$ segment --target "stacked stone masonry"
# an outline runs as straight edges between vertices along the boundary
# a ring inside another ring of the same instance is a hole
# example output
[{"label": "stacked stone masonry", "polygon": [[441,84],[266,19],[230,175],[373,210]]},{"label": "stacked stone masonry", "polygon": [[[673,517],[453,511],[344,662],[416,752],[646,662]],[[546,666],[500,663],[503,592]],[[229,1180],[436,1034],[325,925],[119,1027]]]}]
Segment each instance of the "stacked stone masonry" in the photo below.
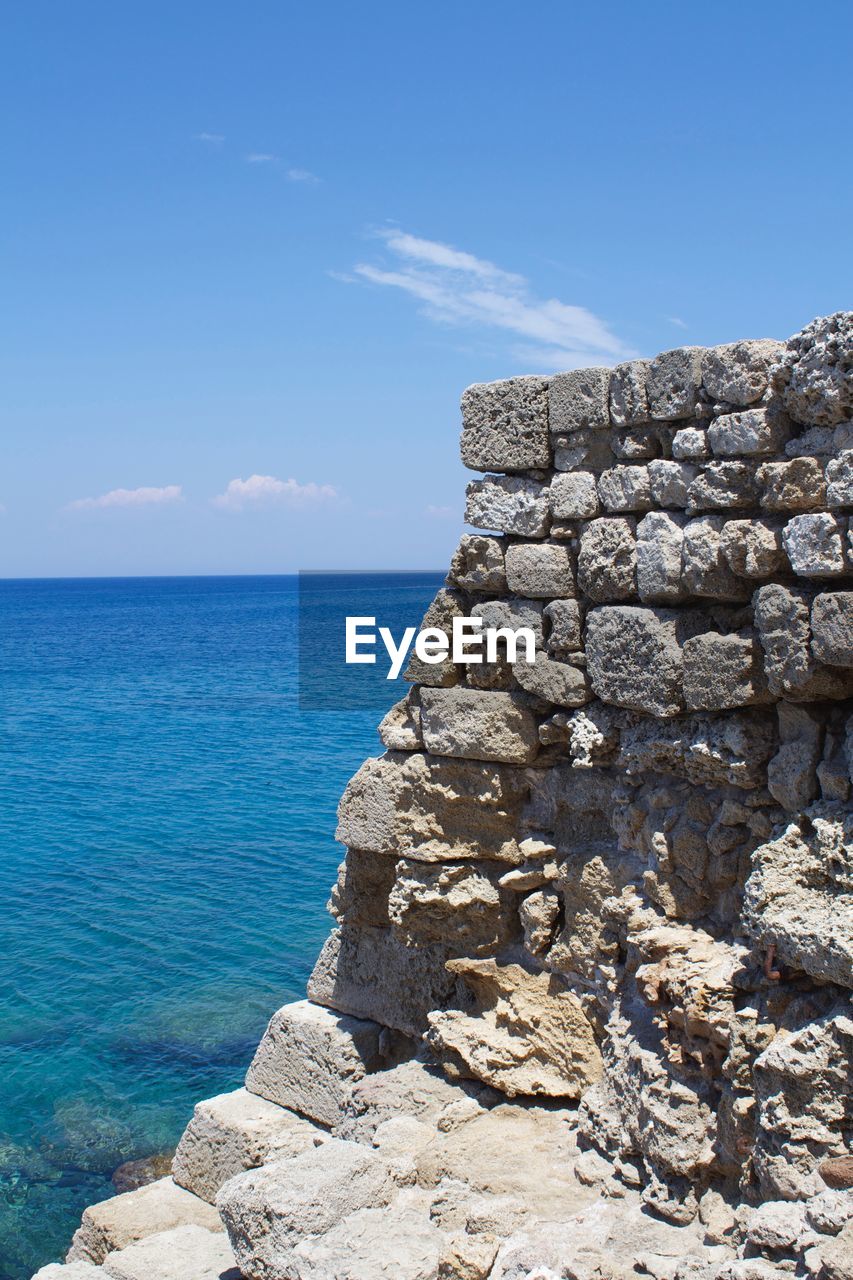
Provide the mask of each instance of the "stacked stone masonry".
[{"label": "stacked stone masonry", "polygon": [[456,615],[535,632],[535,663],[501,652],[492,664],[410,664],[411,690],[379,726],[385,754],[360,768],[341,800],[338,836],[348,850],[329,904],[336,923],[302,1001],[274,1014],[242,1090],[199,1104],[142,1232],[138,1207],[93,1206],[68,1257],[78,1261],[41,1276],[173,1276],[174,1270],[133,1271],[132,1249],[177,1230],[198,1232],[212,1260],[180,1276],[286,1280],[547,1280],[551,1279],[759,1280],[793,1274],[840,1280],[853,1276],[853,407],[853,313],[816,320],[788,342],[764,340],[668,351],[651,360],[473,386],[462,395],[462,461],[482,474],[468,485],[465,533],[427,623],[448,628]]}]

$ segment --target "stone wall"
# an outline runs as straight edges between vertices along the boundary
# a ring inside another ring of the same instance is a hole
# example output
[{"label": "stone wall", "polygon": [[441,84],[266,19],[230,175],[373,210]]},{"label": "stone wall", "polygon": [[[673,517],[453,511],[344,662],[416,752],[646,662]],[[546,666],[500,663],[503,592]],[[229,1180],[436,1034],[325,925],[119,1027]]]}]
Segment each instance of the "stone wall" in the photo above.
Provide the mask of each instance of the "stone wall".
[{"label": "stone wall", "polygon": [[[339,837],[348,850],[329,904],[337,922],[309,981],[309,1001],[275,1015],[241,1092],[200,1106],[175,1159],[175,1183],[218,1206],[243,1276],[342,1280],[391,1274],[410,1279],[543,1276],[749,1279],[800,1269],[838,1280],[853,1242],[851,1052],[853,1045],[853,818],[853,314],[817,320],[792,339],[673,350],[650,361],[472,386],[463,394],[462,460],[484,475],[468,484],[465,534],[427,620],[449,629],[455,615],[535,630],[536,662],[410,664],[411,692],[381,723],[386,754],[363,764],[341,799]],[[71,1256],[101,1263],[107,1246],[89,1247],[88,1232]]]},{"label": "stone wall", "polygon": [[[786,344],[763,340],[666,352],[653,360],[473,386],[463,394],[462,459],[486,475],[467,486],[466,521],[484,532],[463,536],[430,621],[448,626],[454,613],[535,628],[539,643],[536,664],[419,667],[412,691],[381,725],[388,755],[366,763],[342,797],[339,836],[350,848],[332,903],[339,925],[311,978],[311,998],[425,1038],[450,1075],[477,1078],[507,1093],[582,1098],[583,1133],[612,1156],[637,1161],[649,1200],[669,1216],[692,1216],[697,1196],[713,1178],[738,1179],[745,1193],[774,1197],[804,1195],[821,1160],[847,1151],[853,1118],[833,1101],[837,1043],[849,1037],[853,955],[850,776],[853,762],[853,393],[850,315],[818,320]],[[793,1126],[791,1109],[803,1106],[795,1047],[806,1036],[824,1046],[828,1073]]]}]

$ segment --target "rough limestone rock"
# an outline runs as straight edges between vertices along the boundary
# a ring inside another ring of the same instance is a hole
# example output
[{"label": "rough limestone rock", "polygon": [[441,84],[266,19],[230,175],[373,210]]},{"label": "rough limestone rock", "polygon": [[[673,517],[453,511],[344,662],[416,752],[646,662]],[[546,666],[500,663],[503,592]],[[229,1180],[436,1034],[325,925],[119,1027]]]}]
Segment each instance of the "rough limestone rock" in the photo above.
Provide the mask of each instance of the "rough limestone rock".
[{"label": "rough limestone rock", "polygon": [[752,856],[754,869],[746,884],[744,922],[752,935],[761,945],[774,944],[778,960],[823,982],[834,982],[843,987],[853,988],[853,816],[825,803],[813,807],[800,823],[791,823],[780,837],[759,847]]},{"label": "rough limestone rock", "polygon": [[331,1126],[337,1120],[344,1094],[350,1082],[389,1063],[393,1050],[383,1026],[360,1018],[343,1016],[304,1000],[283,1006],[272,1017],[247,1073],[246,1086],[249,1091],[324,1125]]},{"label": "rough limestone rock", "polygon": [[753,340],[733,343],[710,348],[704,354],[702,360],[702,378],[705,390],[713,400],[740,407],[750,405],[760,400],[767,388],[770,368],[784,352],[782,344],[772,340]]},{"label": "rough limestone rock", "polygon": [[483,481],[472,481],[468,486],[465,515],[466,522],[475,527],[523,537],[541,537],[547,533],[549,522],[549,505],[548,488],[540,482],[520,477],[487,476]]},{"label": "rough limestone rock", "polygon": [[685,705],[691,710],[707,709],[720,710],[753,704],[764,699],[766,688],[763,670],[763,654],[753,633],[748,631],[723,635],[710,632],[687,639],[683,646],[683,684]]},{"label": "rough limestone rock", "polygon": [[449,949],[439,946],[408,947],[390,928],[351,928],[344,925],[331,934],[317,959],[308,984],[308,994],[311,1001],[362,1019],[377,1021],[408,1036],[419,1037],[425,1029],[428,1012],[449,1004],[455,993],[455,981],[445,968]]},{"label": "rough limestone rock", "polygon": [[84,1261],[101,1264],[110,1252],[123,1249],[141,1239],[180,1226],[197,1226],[210,1231],[222,1230],[219,1218],[214,1208],[198,1197],[180,1187],[170,1178],[165,1178],[138,1189],[95,1204],[84,1212],[80,1228],[75,1234],[67,1258],[68,1262]]},{"label": "rough limestone rock", "polygon": [[595,476],[587,472],[567,472],[555,476],[550,487],[550,497],[552,513],[556,520],[572,520],[594,518],[599,512],[598,490]]},{"label": "rough limestone rock", "polygon": [[104,1273],[115,1280],[175,1280],[179,1276],[181,1280],[242,1280],[227,1238],[221,1231],[215,1233],[194,1225],[188,1225],[153,1235],[107,1256],[103,1266]]},{"label": "rough limestone rock", "polygon": [[600,602],[628,599],[636,593],[636,569],[637,557],[634,521],[623,517],[595,519],[587,525],[581,536],[578,564],[578,586],[591,601]]},{"label": "rough limestone rock", "polygon": [[454,1108],[469,1111],[472,1103],[474,1115],[501,1096],[464,1081],[452,1083],[438,1067],[422,1060],[412,1059],[388,1070],[366,1076],[350,1086],[343,1111],[335,1130],[337,1136],[370,1145],[378,1128],[391,1120],[407,1117],[435,1126],[443,1123],[450,1128]]},{"label": "rough limestone rock", "polygon": [[819,661],[835,666],[848,667],[853,666],[853,591],[820,594],[814,598],[811,611],[812,652]]},{"label": "rough limestone rock", "polygon": [[506,573],[509,590],[522,596],[550,599],[573,596],[575,592],[575,582],[572,561],[568,548],[563,545],[550,543],[535,544],[513,544],[506,549]]},{"label": "rough limestone rock", "polygon": [[313,1124],[285,1109],[245,1089],[240,1089],[197,1104],[192,1118],[180,1141],[172,1165],[172,1177],[179,1185],[212,1204],[220,1187],[232,1177],[246,1169],[256,1167],[276,1158],[294,1154],[324,1140],[325,1134]]},{"label": "rough limestone rock", "polygon": [[465,534],[462,538],[451,562],[449,580],[458,587],[472,592],[503,592],[506,588],[505,556],[503,540],[487,536]]},{"label": "rough limestone rock", "polygon": [[610,370],[603,368],[576,369],[550,378],[549,393],[549,407],[550,429],[554,435],[567,434],[586,428],[599,429],[609,425],[609,400]]},{"label": "rough limestone rock", "polygon": [[563,661],[556,661],[539,652],[534,664],[517,663],[514,669],[515,678],[520,687],[527,692],[557,706],[568,707],[578,707],[589,701],[592,697],[584,670]]},{"label": "rough limestone rock", "polygon": [[752,1069],[756,1103],[755,1146],[752,1157],[758,1182],[764,1198],[794,1200],[813,1195],[825,1187],[818,1170],[828,1157],[843,1157],[849,1151],[849,1074],[853,1032],[849,1000],[795,1031],[781,1029],[754,1061]]},{"label": "rough limestone rock", "polygon": [[367,852],[397,856],[416,854],[420,859],[440,861],[448,858],[485,857],[511,861],[524,860],[519,850],[519,821],[530,788],[525,776],[503,765],[490,765],[417,753],[390,755],[366,761],[348,785],[339,806],[338,839],[346,845]]},{"label": "rough limestone rock", "polygon": [[600,1057],[591,1028],[576,997],[548,975],[531,975],[518,965],[499,965],[491,960],[454,960],[448,966],[463,977],[476,995],[482,1011],[473,1017],[457,1010],[431,1014],[428,1042],[438,1054],[449,1054],[460,1063],[459,1072],[499,1088],[511,1097],[519,1094],[576,1097],[600,1075]]},{"label": "rough limestone rock", "polygon": [[847,312],[815,320],[799,334],[788,341],[786,353],[773,373],[774,386],[788,412],[796,421],[810,425],[833,425],[853,418],[853,313]]},{"label": "rough limestone rock", "polygon": [[[463,460],[487,473],[469,485],[465,533],[425,621],[448,629],[456,617],[533,635],[533,656],[502,639],[487,663],[409,661],[410,689],[379,726],[385,754],[359,768],[340,802],[338,837],[347,848],[328,906],[336,922],[300,1002],[275,1015],[248,1075],[250,1087],[199,1105],[176,1152],[175,1176],[200,1197],[170,1181],[89,1209],[72,1252],[136,1278],[216,1276],[225,1242],[207,1232],[215,1193],[244,1280],[769,1280],[780,1275],[849,1280],[853,1210],[853,1006],[853,312],[817,320],[785,344],[766,340],[670,351],[648,360],[473,386],[463,396]],[[163,1270],[167,1241],[195,1234],[200,1249]]]},{"label": "rough limestone rock", "polygon": [[685,593],[682,576],[683,519],[662,511],[651,512],[640,521],[637,527],[636,562],[637,592],[643,603],[667,603],[683,600]]},{"label": "rough limestone rock", "polygon": [[512,472],[549,466],[551,461],[548,419],[548,379],[540,377],[518,377],[495,383],[472,385],[463,394],[461,403],[462,415],[461,455],[464,465],[475,470]]},{"label": "rough limestone rock", "polygon": [[702,349],[697,347],[684,347],[663,353],[651,361],[648,369],[646,385],[651,417],[665,421],[687,418],[693,414],[702,380]]},{"label": "rough limestone rock", "polygon": [[341,1220],[360,1210],[387,1206],[395,1196],[407,1174],[365,1146],[333,1138],[321,1146],[286,1160],[240,1174],[225,1184],[217,1196],[217,1205],[241,1271],[262,1278],[299,1274],[297,1249],[303,1238],[317,1237],[334,1228]]},{"label": "rough limestone rock", "polygon": [[682,618],[676,611],[626,606],[604,606],[592,610],[587,618],[586,639],[589,676],[593,690],[604,701],[622,707],[661,717],[675,715],[684,709],[682,648],[679,642]]},{"label": "rough limestone rock", "polygon": [[529,708],[519,696],[497,691],[462,689],[423,689],[421,693],[421,724],[425,749],[437,755],[518,764],[530,763],[538,752],[538,733],[536,721]]}]

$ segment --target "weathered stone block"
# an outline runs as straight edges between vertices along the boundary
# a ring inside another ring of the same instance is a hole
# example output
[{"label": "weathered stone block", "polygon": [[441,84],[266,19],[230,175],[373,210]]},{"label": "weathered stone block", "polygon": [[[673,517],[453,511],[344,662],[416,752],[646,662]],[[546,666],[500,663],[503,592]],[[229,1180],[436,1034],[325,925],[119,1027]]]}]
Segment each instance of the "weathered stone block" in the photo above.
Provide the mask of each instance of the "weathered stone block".
[{"label": "weathered stone block", "polygon": [[222,1231],[213,1232],[195,1225],[185,1225],[152,1235],[108,1256],[103,1265],[103,1273],[114,1280],[174,1280],[178,1276],[183,1280],[241,1280],[235,1257],[228,1240]]},{"label": "weathered stone block", "polygon": [[630,430],[614,432],[611,437],[611,445],[614,457],[622,461],[639,461],[658,458],[662,450],[660,426],[650,425],[643,428],[637,427]]},{"label": "weathered stone block", "polygon": [[403,859],[397,865],[396,880],[389,899],[389,915],[396,936],[408,946],[439,944],[448,948],[455,954],[487,954],[510,937],[512,922],[496,880],[505,868],[499,864],[462,862],[439,864]]},{"label": "weathered stone block", "polygon": [[544,377],[518,377],[501,381],[470,386],[461,396],[462,420],[461,453],[463,464],[474,470],[515,472],[531,468],[545,468],[550,465],[551,457],[548,422],[548,379]]},{"label": "weathered stone block", "polygon": [[722,710],[752,704],[765,698],[767,688],[763,670],[763,654],[752,633],[722,635],[708,632],[686,640],[683,646],[684,680],[684,696],[686,707],[691,710]]},{"label": "weathered stone block", "polygon": [[545,607],[543,613],[549,624],[547,647],[549,652],[576,652],[582,648],[581,624],[582,618],[579,604],[576,599],[554,600]]},{"label": "weathered stone block", "polygon": [[495,858],[511,862],[524,860],[518,848],[520,816],[529,788],[523,773],[513,767],[411,753],[368,759],[350,781],[339,804],[338,840],[357,849],[399,857],[415,851],[421,859],[442,861],[451,858]]},{"label": "weathered stone block", "polygon": [[635,360],[618,365],[613,369],[610,380],[609,396],[611,421],[616,426],[627,426],[648,421],[650,414],[646,386],[649,361]]},{"label": "weathered stone block", "polygon": [[80,1227],[74,1236],[67,1258],[67,1262],[86,1261],[100,1265],[111,1251],[122,1249],[148,1236],[180,1226],[195,1225],[215,1232],[222,1229],[217,1213],[209,1204],[179,1186],[170,1178],[164,1178],[135,1190],[94,1204],[84,1211]]},{"label": "weathered stone block", "polygon": [[837,457],[828,462],[825,473],[827,486],[826,492],[827,504],[831,509],[853,507],[853,450],[846,450]]},{"label": "weathered stone block", "polygon": [[818,318],[788,341],[786,354],[773,374],[773,386],[781,393],[784,405],[795,420],[809,425],[835,425],[853,418],[853,312],[839,312],[834,315]]},{"label": "weathered stone block", "polygon": [[603,701],[629,709],[663,717],[675,715],[684,709],[682,688],[683,666],[679,632],[680,615],[674,611],[626,606],[604,606],[590,610],[586,625],[586,647],[589,675],[593,690]]},{"label": "weathered stone block", "polygon": [[[243,1273],[250,1276],[277,1277],[324,1274],[297,1253],[297,1247],[325,1234],[357,1211],[388,1206],[399,1189],[392,1169],[382,1155],[366,1146],[333,1138],[319,1148],[290,1160],[243,1173],[222,1187],[217,1203]],[[345,1275],[349,1269],[340,1257],[330,1274]],[[351,1249],[358,1235],[352,1231]],[[370,1275],[361,1268],[356,1275]]]},{"label": "weathered stone block", "polygon": [[[834,982],[848,989],[853,988],[853,913],[850,909],[850,887],[853,874],[853,815],[839,806],[816,804],[810,811],[808,820],[794,820],[779,838],[758,848],[753,855],[753,871],[746,885],[745,918],[750,934],[760,942],[775,942],[779,960],[823,982]],[[801,717],[808,714],[802,707],[796,710]],[[793,809],[795,797],[791,795],[788,807]]]},{"label": "weathered stone block", "polygon": [[[465,602],[460,592],[453,589],[441,588],[428,608],[421,622],[421,629],[437,628],[449,635],[452,630],[453,618],[465,615]],[[430,664],[421,660],[413,650],[404,672],[404,678],[412,682],[445,687],[455,685],[459,679],[459,674],[450,654],[439,663]]]},{"label": "weathered stone block", "polygon": [[714,454],[721,457],[747,457],[772,455],[780,450],[791,434],[791,426],[787,419],[776,410],[763,408],[757,408],[718,416],[709,425],[707,433],[708,441]]},{"label": "weathered stone block", "polygon": [[740,519],[726,522],[720,533],[721,547],[726,560],[733,572],[741,577],[758,578],[769,577],[786,567],[786,557],[783,546],[781,526],[770,521],[757,519]]},{"label": "weathered stone block", "polygon": [[636,593],[636,542],[633,520],[621,517],[594,519],[582,532],[578,562],[578,586],[591,600],[598,602],[629,599]]},{"label": "weathered stone block", "polygon": [[832,666],[853,667],[853,591],[820,594],[814,598],[811,611],[812,652],[818,660]]},{"label": "weathered stone block", "polygon": [[554,449],[554,467],[559,472],[568,472],[582,470],[598,473],[613,463],[613,454],[609,434],[601,429],[585,428],[572,433],[551,438]]},{"label": "weathered stone block", "polygon": [[702,376],[705,389],[713,400],[737,406],[748,406],[761,399],[768,386],[768,372],[771,366],[784,352],[784,345],[774,340],[748,340],[713,347],[705,351],[702,360]]},{"label": "weathered stone block", "polygon": [[551,484],[551,502],[552,514],[556,519],[563,520],[587,519],[598,515],[599,505],[595,476],[589,472],[574,471],[556,475]]},{"label": "weathered stone block", "polygon": [[388,1046],[383,1035],[383,1027],[374,1022],[336,1014],[304,999],[284,1006],[273,1015],[246,1076],[246,1088],[251,1092],[330,1127],[337,1121],[345,1090],[350,1082],[388,1063]]},{"label": "weathered stone block", "polygon": [[797,515],[787,523],[782,535],[784,546],[794,572],[800,576],[821,577],[834,577],[843,574],[847,567],[844,549],[844,527],[835,517],[827,513]]},{"label": "weathered stone block", "polygon": [[441,1113],[448,1107],[469,1102],[474,1093],[487,1094],[487,1090],[477,1087],[465,1087],[450,1082],[438,1068],[416,1059],[412,1059],[391,1069],[365,1077],[351,1087],[337,1136],[370,1145],[377,1128],[386,1121],[403,1117],[420,1120],[435,1125]]},{"label": "weathered stone block", "polygon": [[271,1160],[296,1154],[325,1139],[325,1133],[309,1121],[245,1089],[239,1089],[196,1104],[193,1116],[180,1141],[172,1165],[173,1178],[179,1185],[212,1204],[219,1189],[227,1180],[248,1168],[256,1167]]},{"label": "weathered stone block", "polygon": [[689,485],[695,480],[698,473],[696,467],[683,462],[658,459],[650,462],[648,468],[652,503],[656,506],[666,508],[683,509],[687,506]]},{"label": "weathered stone block", "polygon": [[770,511],[790,511],[809,510],[823,506],[826,499],[826,493],[823,469],[817,458],[799,457],[787,462],[764,463],[757,472],[757,479],[761,488],[761,505]]},{"label": "weathered stone block", "polygon": [[749,584],[738,578],[732,571],[724,554],[723,534],[725,522],[722,516],[705,516],[688,522],[684,527],[683,558],[683,583],[686,590],[692,595],[726,601],[739,602],[747,600],[750,594]]},{"label": "weathered stone block", "polygon": [[[542,624],[543,604],[539,600],[521,599],[486,601],[473,605],[470,612],[471,616],[481,618],[484,630],[490,628],[509,628],[513,630],[528,628],[533,632],[537,647],[541,646],[543,633]],[[469,676],[475,668],[469,667]]]},{"label": "weathered stone block", "polygon": [[572,707],[582,706],[592,698],[585,672],[581,668],[548,657],[543,653],[537,653],[535,664],[517,663],[514,668],[514,675],[521,688],[532,695],[559,706]]},{"label": "weathered stone block", "polygon": [[586,428],[597,429],[609,427],[609,401],[610,370],[606,368],[578,369],[555,375],[551,378],[549,388],[549,413],[551,434],[569,433]]},{"label": "weathered stone block", "polygon": [[475,994],[482,1009],[475,1017],[457,1010],[431,1014],[428,1044],[439,1054],[460,1061],[460,1074],[472,1076],[514,1097],[518,1094],[576,1098],[601,1075],[601,1059],[592,1030],[576,996],[547,974],[530,974],[517,964],[501,965],[490,959],[465,959],[450,961],[450,968],[461,976]]},{"label": "weathered stone block", "polygon": [[682,427],[674,433],[672,445],[673,458],[677,460],[702,461],[710,456],[710,448],[708,443],[706,428],[698,426]]},{"label": "weathered stone block", "polygon": [[423,743],[420,725],[420,708],[417,692],[414,688],[407,696],[396,703],[389,711],[380,723],[378,729],[379,737],[387,750],[417,750],[423,748]]},{"label": "weathered stone block", "polygon": [[664,512],[650,512],[638,523],[636,552],[637,568],[637,590],[642,601],[649,603],[674,602],[683,598],[685,594],[682,578],[683,517],[674,517]]},{"label": "weathered stone block", "polygon": [[535,718],[523,699],[515,694],[463,688],[441,690],[424,688],[421,692],[421,717],[423,738],[427,750],[434,754],[468,759],[523,764],[531,762],[538,751],[538,726]]},{"label": "weathered stone block", "polygon": [[769,584],[758,589],[753,598],[754,620],[765,655],[765,669],[771,693],[794,701],[806,701],[825,698],[834,699],[849,696],[851,682],[847,674],[823,667],[812,659],[809,605],[807,597],[780,584]]},{"label": "weathered stone block", "polygon": [[703,467],[688,488],[688,507],[689,511],[724,510],[753,506],[756,502],[755,480],[752,468],[746,464],[738,462],[713,462]]},{"label": "weathered stone block", "polygon": [[501,593],[506,590],[504,546],[503,540],[482,535],[466,535],[462,536],[452,559],[449,574],[450,582],[465,591]]},{"label": "weathered stone block", "polygon": [[692,416],[697,399],[702,377],[701,373],[702,349],[698,347],[684,347],[664,352],[651,361],[647,375],[647,393],[651,417],[658,420],[671,421]]},{"label": "weathered stone block", "polygon": [[511,544],[506,551],[506,573],[509,590],[521,596],[540,598],[571,597],[575,592],[575,583],[572,559],[568,548],[564,545],[549,543]]},{"label": "weathered stone block", "polygon": [[355,929],[344,926],[333,931],[324,945],[308,983],[308,995],[311,1000],[361,1019],[376,1021],[416,1039],[426,1029],[428,1012],[450,1004],[455,994],[455,978],[444,968],[449,955],[448,948],[432,946],[408,947],[398,939],[391,929],[361,928]]},{"label": "weathered stone block", "polygon": [[548,486],[527,478],[515,476],[487,476],[483,479],[469,483],[466,493],[465,521],[474,527],[497,531],[522,537],[541,537],[547,535],[549,520]]},{"label": "weathered stone block", "polygon": [[618,465],[602,473],[598,481],[598,493],[602,506],[609,512],[630,512],[647,510],[652,504],[648,468],[644,466],[624,466]]}]

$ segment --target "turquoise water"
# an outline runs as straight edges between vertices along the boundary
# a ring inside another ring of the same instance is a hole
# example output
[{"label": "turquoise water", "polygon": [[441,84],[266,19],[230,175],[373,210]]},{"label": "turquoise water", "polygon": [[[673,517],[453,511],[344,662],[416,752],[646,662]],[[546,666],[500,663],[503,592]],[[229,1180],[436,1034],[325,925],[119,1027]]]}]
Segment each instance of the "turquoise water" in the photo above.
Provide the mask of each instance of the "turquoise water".
[{"label": "turquoise water", "polygon": [[[379,753],[376,711],[300,712],[297,698],[296,579],[236,578],[22,581],[0,583],[0,1280],[23,1280],[46,1261],[61,1258],[84,1206],[113,1192],[110,1177],[119,1163],[173,1148],[197,1099],[239,1084],[265,1022],[277,1005],[302,995],[311,963],[331,923],[324,909],[341,851],[333,839],[336,803],[344,784],[366,755]],[[404,603],[416,623],[438,584],[434,575],[384,580],[384,590]]]}]

